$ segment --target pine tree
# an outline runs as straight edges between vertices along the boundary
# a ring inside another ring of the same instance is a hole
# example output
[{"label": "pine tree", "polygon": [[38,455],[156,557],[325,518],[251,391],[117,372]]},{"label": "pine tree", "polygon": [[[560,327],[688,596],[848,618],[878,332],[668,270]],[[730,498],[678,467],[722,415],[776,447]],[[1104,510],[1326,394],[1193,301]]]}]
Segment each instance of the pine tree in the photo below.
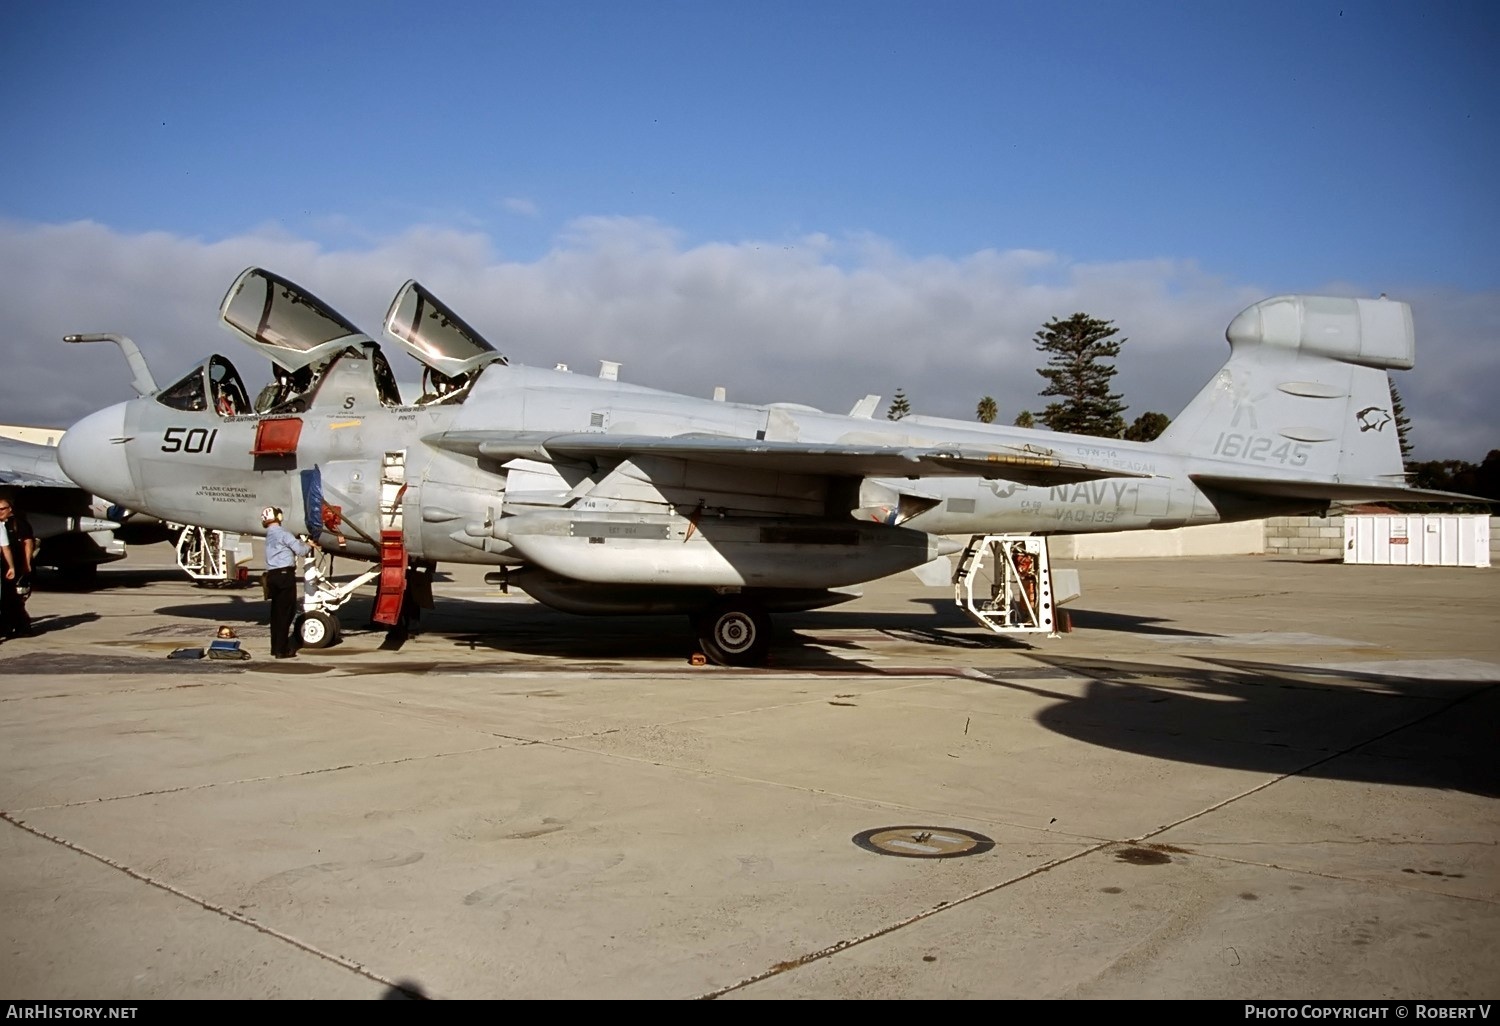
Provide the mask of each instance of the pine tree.
[{"label": "pine tree", "polygon": [[988,424],[993,422],[998,414],[998,407],[993,397],[986,395],[979,402],[976,409],[976,416],[979,421]]},{"label": "pine tree", "polygon": [[1409,436],[1410,422],[1404,410],[1404,405],[1392,378],[1388,375],[1392,407],[1392,418],[1395,423],[1404,470],[1411,471],[1413,463],[1412,456],[1414,448]]},{"label": "pine tree", "polygon": [[889,420],[896,421],[901,419],[908,415],[911,411],[909,402],[902,389],[898,388],[895,393],[888,410],[887,416]]},{"label": "pine tree", "polygon": [[1122,437],[1127,440],[1140,441],[1151,441],[1160,436],[1169,424],[1171,420],[1164,414],[1154,411],[1141,414],[1125,431]]},{"label": "pine tree", "polygon": [[1117,356],[1125,340],[1110,341],[1118,332],[1111,322],[1076,313],[1066,320],[1052,319],[1034,337],[1038,350],[1049,354],[1047,366],[1037,371],[1050,383],[1039,395],[1059,397],[1062,401],[1049,404],[1039,419],[1049,429],[1103,437],[1121,437],[1126,427],[1122,415],[1126,407],[1120,395],[1109,393],[1110,381],[1117,369],[1108,361]]}]

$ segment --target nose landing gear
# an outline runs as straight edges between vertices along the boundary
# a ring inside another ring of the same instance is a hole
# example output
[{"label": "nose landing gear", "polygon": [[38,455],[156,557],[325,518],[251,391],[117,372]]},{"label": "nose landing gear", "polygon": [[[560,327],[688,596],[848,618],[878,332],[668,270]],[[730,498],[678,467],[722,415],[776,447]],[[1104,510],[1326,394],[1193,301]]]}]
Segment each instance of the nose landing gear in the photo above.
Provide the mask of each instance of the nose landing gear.
[{"label": "nose landing gear", "polygon": [[334,584],[319,566],[315,555],[306,557],[303,575],[304,585],[301,614],[296,628],[301,645],[310,648],[323,648],[337,643],[342,633],[336,611],[346,603],[359,588],[380,576],[381,569],[378,564],[370,570],[346,582]]},{"label": "nose landing gear", "polygon": [[337,618],[332,614],[319,610],[304,612],[298,627],[301,646],[315,649],[327,647],[337,643],[341,637],[341,627]]}]

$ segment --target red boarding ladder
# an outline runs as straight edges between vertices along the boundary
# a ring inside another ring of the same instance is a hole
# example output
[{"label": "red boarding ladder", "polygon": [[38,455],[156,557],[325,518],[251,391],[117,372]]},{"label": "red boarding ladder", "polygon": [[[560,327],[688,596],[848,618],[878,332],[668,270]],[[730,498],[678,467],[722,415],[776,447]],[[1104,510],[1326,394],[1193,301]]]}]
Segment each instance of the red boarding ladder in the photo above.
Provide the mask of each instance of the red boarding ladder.
[{"label": "red boarding ladder", "polygon": [[381,531],[381,567],[372,621],[387,626],[394,626],[398,624],[406,587],[407,557],[401,529],[386,529]]},{"label": "red boarding ladder", "polygon": [[376,623],[394,627],[400,623],[407,582],[407,554],[403,539],[403,498],[406,492],[404,465],[405,451],[386,451],[382,462],[380,512],[383,524],[380,543],[380,571],[372,619]]}]

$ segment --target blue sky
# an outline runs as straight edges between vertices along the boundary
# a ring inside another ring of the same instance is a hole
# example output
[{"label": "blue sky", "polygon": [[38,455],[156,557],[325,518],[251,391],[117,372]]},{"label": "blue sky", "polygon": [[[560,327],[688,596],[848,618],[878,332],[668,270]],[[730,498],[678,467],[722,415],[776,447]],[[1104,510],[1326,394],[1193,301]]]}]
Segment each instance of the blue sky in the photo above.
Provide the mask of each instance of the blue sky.
[{"label": "blue sky", "polygon": [[119,358],[55,341],[65,332],[113,329],[137,338],[160,379],[217,348],[260,381],[261,369],[216,326],[217,303],[240,268],[259,263],[299,281],[371,331],[400,282],[417,276],[523,364],[620,360],[630,381],[697,393],[728,383],[732,400],[799,401],[835,410],[902,386],[918,412],[969,418],[980,395],[996,396],[1003,420],[1041,405],[1032,334],[1047,319],[1081,310],[1114,321],[1127,339],[1117,381],[1133,416],[1154,408],[1173,416],[1224,358],[1223,326],[1250,301],[1294,290],[1390,296],[1412,302],[1418,329],[1418,368],[1397,377],[1421,457],[1478,459],[1499,444],[1500,321],[1499,78],[1500,6],[1488,3],[1152,2],[588,2],[539,3],[69,3],[12,5],[0,44],[0,349],[23,351],[55,393],[0,379],[0,421],[62,424],[130,392]]}]

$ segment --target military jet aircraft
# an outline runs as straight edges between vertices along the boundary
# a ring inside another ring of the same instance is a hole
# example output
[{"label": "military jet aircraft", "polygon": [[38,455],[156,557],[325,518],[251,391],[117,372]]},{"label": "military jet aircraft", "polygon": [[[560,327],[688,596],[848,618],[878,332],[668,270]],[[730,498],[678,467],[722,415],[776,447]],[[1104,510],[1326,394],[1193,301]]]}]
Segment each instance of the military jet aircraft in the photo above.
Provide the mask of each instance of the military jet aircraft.
[{"label": "military jet aircraft", "polygon": [[872,396],[844,416],[788,404],[750,405],[669,393],[617,380],[512,364],[480,333],[415,280],[398,290],[384,323],[387,336],[423,366],[423,394],[407,402],[380,345],[307,290],[255,266],[239,275],[220,306],[222,323],[271,363],[275,381],[253,398],[231,361],[218,354],[160,390],[134,361],[138,397],[90,415],[66,432],[61,463],[74,481],[129,508],[214,529],[259,535],[261,507],[278,506],[310,535],[380,564],[375,620],[393,624],[408,569],[446,561],[499,567],[508,581],[547,605],[574,613],[687,613],[709,658],[721,664],[759,664],[767,654],[771,613],[824,607],[851,598],[851,586],[929,563],[962,547],[948,537],[1003,531],[1038,534],[1162,529],[1325,510],[1332,501],[1456,499],[1405,487],[1387,371],[1413,366],[1414,334],[1409,306],[1391,301],[1286,295],[1256,303],[1229,323],[1230,359],[1156,442],[1141,443],[918,416],[876,421]]}]

